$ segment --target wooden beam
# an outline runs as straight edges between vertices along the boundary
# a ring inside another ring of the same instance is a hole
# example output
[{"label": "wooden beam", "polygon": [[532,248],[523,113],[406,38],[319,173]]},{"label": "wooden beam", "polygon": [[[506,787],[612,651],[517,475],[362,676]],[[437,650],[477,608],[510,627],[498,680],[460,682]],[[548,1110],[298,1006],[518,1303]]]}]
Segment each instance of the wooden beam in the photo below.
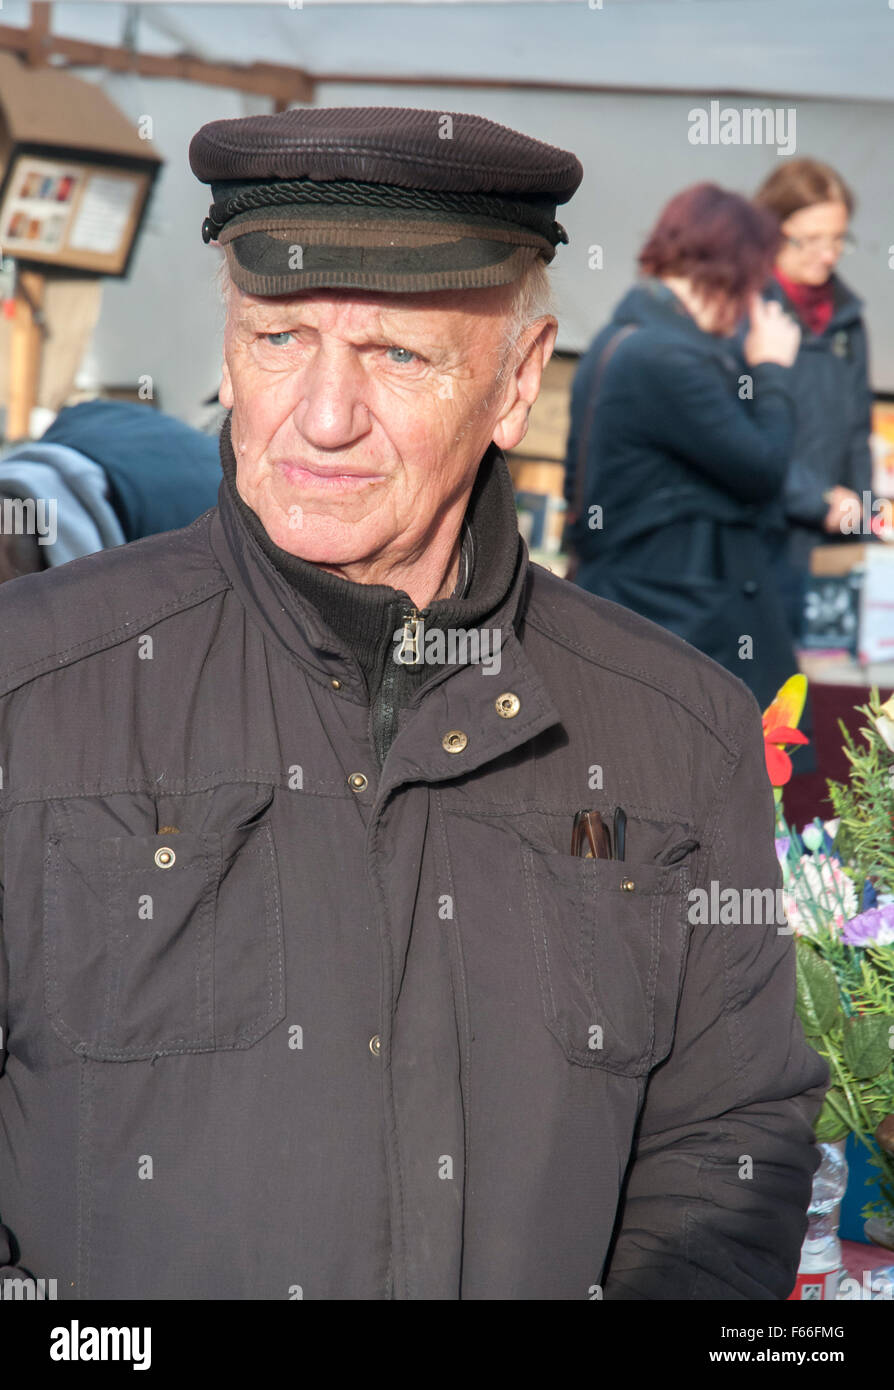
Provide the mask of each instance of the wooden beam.
[{"label": "wooden beam", "polygon": [[[67,59],[60,67],[103,67],[112,71],[129,72],[148,77],[172,78],[201,84],[224,87],[272,97],[287,104],[294,101],[308,102],[313,99],[314,80],[301,68],[259,62],[246,65],[208,62],[192,54],[156,55],[54,35],[39,39],[44,60],[50,55]],[[33,31],[0,24],[0,49],[17,52],[26,57],[34,49]],[[49,12],[50,6],[41,4],[33,8]]]},{"label": "wooden beam", "polygon": [[[704,96],[703,89],[669,83],[646,88],[625,84],[553,81],[519,78],[470,78],[440,74],[360,74],[348,72],[311,73],[298,67],[257,62],[247,65],[208,62],[192,54],[160,56],[48,34],[41,41],[44,61],[51,55],[69,60],[62,67],[105,67],[114,71],[133,72],[146,77],[172,78],[269,96],[279,110],[294,102],[313,102],[318,83],[405,87],[430,86],[470,90],[512,90],[526,92],[542,91],[560,94],[591,94]],[[27,55],[34,50],[33,29],[0,24],[0,49]],[[807,100],[816,94],[793,91],[761,94],[764,100]],[[723,88],[724,97],[754,101],[757,95],[752,89]],[[831,95],[823,99],[849,103],[874,100],[868,97]],[[34,20],[38,11],[49,14],[50,4],[35,3],[31,6]]]},{"label": "wooden beam", "polygon": [[51,4],[40,0],[30,4],[30,27],[23,31],[27,40],[27,46],[24,51],[24,57],[27,64],[32,67],[45,65],[49,51]]}]

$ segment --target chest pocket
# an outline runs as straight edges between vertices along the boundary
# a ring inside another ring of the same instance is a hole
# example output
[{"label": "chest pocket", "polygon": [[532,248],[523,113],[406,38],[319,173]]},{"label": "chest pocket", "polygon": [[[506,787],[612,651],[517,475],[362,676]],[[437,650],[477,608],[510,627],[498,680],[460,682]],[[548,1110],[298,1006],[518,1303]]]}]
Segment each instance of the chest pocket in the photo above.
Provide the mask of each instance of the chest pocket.
[{"label": "chest pocket", "polygon": [[284,1017],[283,931],[273,830],[265,817],[274,788],[245,785],[159,800],[128,797],[126,822],[150,833],[107,833],[118,817],[109,801],[83,798],[67,807],[67,822],[81,833],[50,836],[44,858],[43,931],[46,1007],[56,1033],[79,1055],[102,1061],[127,1061],[170,1054],[250,1047]]},{"label": "chest pocket", "polygon": [[570,1061],[627,1076],[642,1076],[659,1063],[671,1050],[688,939],[687,900],[689,873],[687,865],[588,859],[539,851],[527,845],[521,847],[527,902],[545,1021]]}]

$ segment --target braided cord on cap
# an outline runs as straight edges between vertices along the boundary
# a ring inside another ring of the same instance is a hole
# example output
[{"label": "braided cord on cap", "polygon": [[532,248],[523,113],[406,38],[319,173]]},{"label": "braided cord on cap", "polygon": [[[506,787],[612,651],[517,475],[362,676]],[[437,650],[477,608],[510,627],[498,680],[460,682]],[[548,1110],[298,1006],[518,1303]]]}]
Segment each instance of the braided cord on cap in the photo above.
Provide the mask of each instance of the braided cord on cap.
[{"label": "braided cord on cap", "polygon": [[307,178],[253,185],[212,204],[202,226],[202,234],[205,244],[215,239],[227,221],[241,212],[274,205],[319,204],[373,207],[405,211],[409,208],[424,211],[474,214],[527,227],[555,246],[569,241],[567,233],[546,208],[526,199],[511,200],[475,193],[449,193],[348,180],[320,183]]}]

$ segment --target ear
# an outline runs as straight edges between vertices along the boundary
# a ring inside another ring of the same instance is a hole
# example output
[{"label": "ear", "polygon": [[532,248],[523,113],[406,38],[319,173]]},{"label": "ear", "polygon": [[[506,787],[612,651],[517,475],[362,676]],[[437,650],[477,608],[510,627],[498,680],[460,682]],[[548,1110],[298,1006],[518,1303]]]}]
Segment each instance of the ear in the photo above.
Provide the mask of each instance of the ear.
[{"label": "ear", "polygon": [[221,383],[218,394],[221,405],[228,410],[232,409],[234,404],[234,397],[228,364],[225,357],[222,359],[222,366]]},{"label": "ear", "polygon": [[552,354],[555,344],[558,326],[557,320],[550,316],[537,322],[530,331],[532,335],[526,347],[522,346],[522,354],[506,386],[504,403],[493,430],[493,440],[501,450],[508,451],[516,448],[527,432],[529,412],[539,394],[543,372]]}]

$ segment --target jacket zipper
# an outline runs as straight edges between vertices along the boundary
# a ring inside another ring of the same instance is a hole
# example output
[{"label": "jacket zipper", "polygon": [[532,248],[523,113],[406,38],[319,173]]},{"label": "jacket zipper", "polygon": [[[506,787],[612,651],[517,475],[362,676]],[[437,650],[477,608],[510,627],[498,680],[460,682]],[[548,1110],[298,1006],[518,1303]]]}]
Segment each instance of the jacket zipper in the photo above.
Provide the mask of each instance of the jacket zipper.
[{"label": "jacket zipper", "polygon": [[419,610],[412,605],[402,614],[401,621],[403,630],[401,640],[396,653],[389,653],[378,695],[374,704],[371,723],[374,748],[379,766],[383,764],[396,732],[397,714],[402,702],[397,699],[399,669],[405,666],[419,667],[421,659],[421,632],[428,609]]},{"label": "jacket zipper", "polygon": [[419,649],[420,637],[419,633],[420,627],[424,625],[424,615],[428,610],[419,611],[415,607],[411,607],[410,612],[403,616],[403,636],[397,652],[395,662],[402,665],[418,665],[420,656]]}]

